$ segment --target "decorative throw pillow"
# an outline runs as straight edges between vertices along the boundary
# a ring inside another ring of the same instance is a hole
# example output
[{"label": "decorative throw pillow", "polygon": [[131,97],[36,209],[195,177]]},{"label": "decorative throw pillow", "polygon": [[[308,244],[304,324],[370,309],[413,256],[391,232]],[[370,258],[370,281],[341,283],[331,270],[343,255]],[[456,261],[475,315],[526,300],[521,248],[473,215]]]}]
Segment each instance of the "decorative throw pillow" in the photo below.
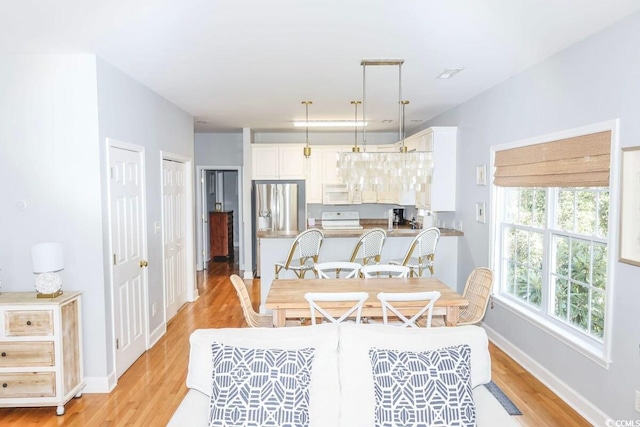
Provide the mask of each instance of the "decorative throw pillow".
[{"label": "decorative throw pillow", "polygon": [[311,376],[311,368],[315,349],[311,348],[296,350],[266,349],[250,349],[232,346],[214,342],[212,346],[213,364],[213,386],[210,403],[209,426],[309,426],[309,387]]},{"label": "decorative throw pillow", "polygon": [[409,426],[431,427],[436,426],[476,426],[475,410],[470,379],[470,347],[466,344],[432,351],[420,352],[389,350],[371,348],[369,353],[373,374],[376,406],[375,411],[376,426],[384,427]]}]

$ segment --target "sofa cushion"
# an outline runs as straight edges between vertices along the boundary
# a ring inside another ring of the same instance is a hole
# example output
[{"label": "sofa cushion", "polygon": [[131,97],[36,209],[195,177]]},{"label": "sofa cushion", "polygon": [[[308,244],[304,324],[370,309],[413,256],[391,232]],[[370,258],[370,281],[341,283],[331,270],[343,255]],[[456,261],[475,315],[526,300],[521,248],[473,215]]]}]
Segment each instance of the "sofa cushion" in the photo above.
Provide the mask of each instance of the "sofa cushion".
[{"label": "sofa cushion", "polygon": [[210,427],[218,426],[243,425],[270,426],[277,427],[309,426],[308,412],[310,376],[313,357],[315,350],[311,348],[296,350],[266,349],[250,349],[222,344],[215,342],[212,345],[213,367],[213,386],[210,403],[210,412],[209,423]]},{"label": "sofa cushion", "polygon": [[323,324],[313,326],[278,328],[247,328],[201,329],[194,331],[190,338],[190,350],[189,365],[186,385],[210,397],[213,385],[212,381],[213,365],[211,353],[212,342],[247,348],[296,350],[304,348],[315,348],[315,353],[312,365],[311,382],[309,386],[309,416],[310,426],[338,426],[340,398],[340,389],[338,371],[338,348],[339,326],[334,324]]},{"label": "sofa cushion", "polygon": [[365,426],[370,427],[375,426],[375,403],[373,379],[369,357],[369,350],[373,347],[381,349],[391,349],[405,351],[426,351],[464,344],[470,345],[471,353],[471,386],[474,387],[491,381],[491,365],[487,337],[484,329],[476,326],[463,326],[452,328],[430,328],[406,329],[383,325],[374,325],[340,324],[340,342],[339,359],[341,390],[340,409],[341,425],[353,427]]},{"label": "sofa cushion", "polygon": [[475,426],[475,409],[470,381],[470,348],[467,344],[424,352],[373,349],[369,351],[374,382],[375,408],[375,426],[403,425],[408,426]]}]

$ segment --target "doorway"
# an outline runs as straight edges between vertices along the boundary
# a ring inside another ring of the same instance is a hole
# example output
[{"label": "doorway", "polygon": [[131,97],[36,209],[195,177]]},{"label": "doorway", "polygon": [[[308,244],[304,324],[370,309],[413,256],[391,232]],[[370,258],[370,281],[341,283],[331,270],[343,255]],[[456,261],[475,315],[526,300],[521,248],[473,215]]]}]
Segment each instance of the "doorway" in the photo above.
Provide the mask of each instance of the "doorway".
[{"label": "doorway", "polygon": [[201,219],[198,229],[199,238],[198,243],[198,269],[206,270],[208,262],[212,259],[210,240],[211,234],[209,218],[211,212],[221,211],[230,212],[233,219],[233,225],[231,230],[234,252],[239,257],[232,257],[241,267],[244,262],[244,255],[241,247],[244,231],[242,226],[243,222],[242,191],[242,180],[241,167],[205,166],[199,166],[198,170],[201,188],[199,192],[198,202]]}]

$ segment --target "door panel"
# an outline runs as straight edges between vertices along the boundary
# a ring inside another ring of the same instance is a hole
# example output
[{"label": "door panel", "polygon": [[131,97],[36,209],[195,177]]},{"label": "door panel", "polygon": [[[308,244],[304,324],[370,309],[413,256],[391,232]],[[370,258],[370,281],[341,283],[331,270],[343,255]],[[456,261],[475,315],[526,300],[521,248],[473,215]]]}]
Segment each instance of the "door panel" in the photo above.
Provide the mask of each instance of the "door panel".
[{"label": "door panel", "polygon": [[144,195],[142,157],[142,153],[115,147],[109,147],[109,157],[111,224],[111,244],[113,251],[114,319],[114,328],[116,335],[116,374],[119,378],[146,349],[145,309],[146,305],[146,273],[141,264],[144,254],[144,208],[143,199]]},{"label": "door panel", "polygon": [[163,213],[164,269],[165,299],[165,307],[166,321],[170,320],[187,300],[186,277],[186,255],[184,241],[185,241],[186,221],[185,213],[186,209],[186,180],[185,164],[169,160],[163,160]]}]

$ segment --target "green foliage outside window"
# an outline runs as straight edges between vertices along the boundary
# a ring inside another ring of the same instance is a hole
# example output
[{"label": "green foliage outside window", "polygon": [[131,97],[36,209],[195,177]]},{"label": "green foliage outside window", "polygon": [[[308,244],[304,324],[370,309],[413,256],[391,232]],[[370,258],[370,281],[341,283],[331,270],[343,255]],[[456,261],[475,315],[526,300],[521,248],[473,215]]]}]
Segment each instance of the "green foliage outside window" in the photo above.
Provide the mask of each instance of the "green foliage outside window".
[{"label": "green foliage outside window", "polygon": [[[522,188],[518,189],[505,189],[505,204],[503,260],[506,274],[503,290],[529,305],[538,309],[542,308],[543,294],[549,293],[549,314],[597,338],[602,338],[604,333],[607,267],[607,250],[606,239],[608,232],[609,195],[608,189],[598,188],[577,188],[553,190]],[[557,194],[557,198],[551,204],[555,213],[555,221],[547,216],[547,196]],[[551,283],[547,285],[543,275],[544,263],[549,256],[549,271]],[[544,248],[544,233],[549,233],[549,248]]]}]

